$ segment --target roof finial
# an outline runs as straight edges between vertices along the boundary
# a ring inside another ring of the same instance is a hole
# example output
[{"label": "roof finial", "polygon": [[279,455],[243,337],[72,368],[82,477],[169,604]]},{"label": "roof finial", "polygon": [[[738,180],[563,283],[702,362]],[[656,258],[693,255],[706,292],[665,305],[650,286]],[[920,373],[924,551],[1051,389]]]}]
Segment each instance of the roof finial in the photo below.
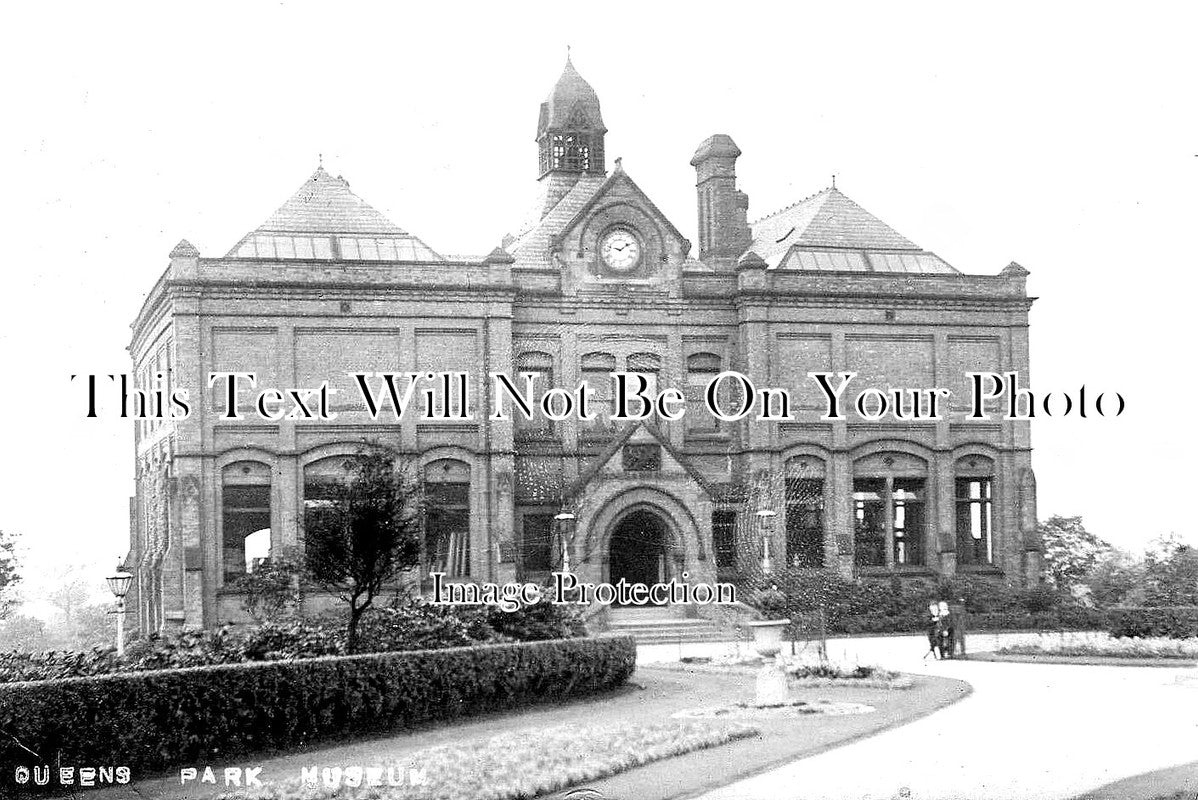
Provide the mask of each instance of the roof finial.
[{"label": "roof finial", "polygon": [[831,179],[831,187],[832,189],[836,189],[836,174],[832,174]]},{"label": "roof finial", "polygon": [[322,168],[323,166],[323,155],[322,153],[318,153],[318,166]]},{"label": "roof finial", "polygon": [[566,44],[567,52],[567,63],[571,63],[571,48],[570,44]]}]

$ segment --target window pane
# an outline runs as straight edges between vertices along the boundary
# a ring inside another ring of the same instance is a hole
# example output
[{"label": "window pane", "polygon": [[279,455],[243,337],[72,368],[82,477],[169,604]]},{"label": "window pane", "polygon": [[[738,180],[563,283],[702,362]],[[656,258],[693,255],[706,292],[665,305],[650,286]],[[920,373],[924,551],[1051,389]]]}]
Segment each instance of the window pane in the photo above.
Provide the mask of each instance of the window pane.
[{"label": "window pane", "polygon": [[530,513],[522,516],[522,563],[525,570],[532,572],[545,572],[552,568],[552,551],[554,515],[546,513]]},{"label": "window pane", "polygon": [[222,557],[224,581],[229,584],[255,569],[270,553],[270,531],[271,521],[269,485],[247,485],[225,484],[222,489]]},{"label": "window pane", "polygon": [[738,567],[737,550],[735,534],[736,526],[736,515],[734,511],[721,510],[713,512],[712,521],[713,550],[717,568],[717,574],[720,579],[726,579],[736,574]]},{"label": "window pane", "polygon": [[427,572],[442,572],[451,577],[467,577],[470,573],[469,569],[470,551],[469,484],[462,482],[426,481],[424,487],[426,507],[425,524],[425,564]]}]

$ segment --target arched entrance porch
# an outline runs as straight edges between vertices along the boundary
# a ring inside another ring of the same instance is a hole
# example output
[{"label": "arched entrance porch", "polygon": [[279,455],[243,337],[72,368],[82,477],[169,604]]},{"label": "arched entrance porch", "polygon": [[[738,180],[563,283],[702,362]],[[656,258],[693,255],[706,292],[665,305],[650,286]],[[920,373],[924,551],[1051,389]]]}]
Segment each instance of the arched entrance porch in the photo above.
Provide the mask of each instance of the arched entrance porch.
[{"label": "arched entrance porch", "polygon": [[658,513],[645,509],[638,509],[624,516],[616,523],[609,540],[608,569],[611,583],[615,584],[622,580],[630,584],[638,583],[648,585],[667,581],[670,576],[670,560],[671,554],[670,537],[666,522]]}]

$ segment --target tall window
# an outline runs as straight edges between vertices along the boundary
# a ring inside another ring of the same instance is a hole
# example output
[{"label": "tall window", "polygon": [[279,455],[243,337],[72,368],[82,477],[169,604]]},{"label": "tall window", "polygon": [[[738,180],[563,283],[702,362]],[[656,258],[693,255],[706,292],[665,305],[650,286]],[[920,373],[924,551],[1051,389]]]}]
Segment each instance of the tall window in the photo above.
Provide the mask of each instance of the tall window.
[{"label": "tall window", "polygon": [[521,561],[525,573],[549,572],[553,564],[553,534],[555,521],[553,513],[536,512],[523,514],[521,536]]},{"label": "tall window", "polygon": [[822,567],[824,563],[823,536],[823,501],[824,481],[820,479],[787,479],[786,484],[786,503],[787,563],[792,566],[803,567]]},{"label": "tall window", "polygon": [[921,478],[917,479],[895,479],[893,483],[893,517],[894,561],[896,565],[924,565],[925,513],[925,481]]},{"label": "tall window", "polygon": [[539,403],[544,394],[554,386],[553,356],[543,352],[533,351],[520,354],[516,361],[516,373],[513,377],[513,382],[519,390],[523,391],[524,385],[523,373],[531,373],[535,375],[533,397],[535,401],[533,418],[527,421],[518,411],[513,414],[516,438],[526,439],[547,438],[553,436],[553,422],[540,412]]},{"label": "tall window", "polygon": [[726,580],[736,576],[738,569],[738,562],[736,542],[736,512],[729,510],[717,510],[712,513],[712,523],[713,549],[717,570],[717,575],[720,580]]},{"label": "tall window", "polygon": [[270,469],[266,465],[255,462],[240,462],[225,467],[222,478],[222,547],[223,575],[225,583],[230,583],[253,571],[271,555],[271,496]]},{"label": "tall window", "polygon": [[877,567],[886,566],[886,530],[885,521],[886,513],[885,480],[878,478],[856,478],[853,482],[853,490],[855,537],[855,561],[858,566]]},{"label": "tall window", "polygon": [[424,557],[426,574],[432,572],[442,572],[451,577],[468,577],[470,573],[470,469],[466,463],[446,459],[430,463],[425,469],[424,491],[425,499],[425,524]]},{"label": "tall window", "polygon": [[607,353],[596,352],[583,355],[581,364],[582,375],[591,393],[590,411],[596,416],[593,421],[583,423],[583,431],[589,438],[602,438],[611,434],[613,423],[610,418],[613,412],[612,397],[612,382],[611,373],[616,370],[616,361],[614,356]]},{"label": "tall window", "polygon": [[687,357],[686,367],[687,371],[685,392],[687,404],[686,416],[688,433],[701,434],[709,434],[718,432],[719,426],[718,420],[707,408],[705,402],[705,393],[707,385],[721,372],[721,360],[718,355],[711,353],[696,353]]},{"label": "tall window", "polygon": [[[658,355],[651,353],[633,353],[627,357],[627,371],[642,374],[649,383],[645,393],[651,396],[657,392],[658,380],[662,362]],[[635,385],[629,388],[635,389]]]},{"label": "tall window", "polygon": [[356,457],[352,455],[339,455],[325,458],[304,466],[303,493],[303,524],[305,531],[309,527],[315,510],[329,505],[338,497],[338,486],[352,480],[352,469]]},{"label": "tall window", "polygon": [[957,557],[958,565],[988,565],[993,563],[992,524],[992,510],[993,480],[988,477],[956,478],[955,484]]}]

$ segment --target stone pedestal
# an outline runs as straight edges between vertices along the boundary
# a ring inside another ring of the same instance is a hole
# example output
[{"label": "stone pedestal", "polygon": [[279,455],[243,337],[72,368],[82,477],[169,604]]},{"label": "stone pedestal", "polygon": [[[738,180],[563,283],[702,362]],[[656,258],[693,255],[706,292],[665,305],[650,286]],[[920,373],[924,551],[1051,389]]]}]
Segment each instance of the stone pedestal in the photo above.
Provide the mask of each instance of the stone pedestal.
[{"label": "stone pedestal", "polygon": [[789,702],[786,672],[783,663],[776,657],[763,664],[757,675],[754,705],[759,706],[772,706],[781,705]]}]

